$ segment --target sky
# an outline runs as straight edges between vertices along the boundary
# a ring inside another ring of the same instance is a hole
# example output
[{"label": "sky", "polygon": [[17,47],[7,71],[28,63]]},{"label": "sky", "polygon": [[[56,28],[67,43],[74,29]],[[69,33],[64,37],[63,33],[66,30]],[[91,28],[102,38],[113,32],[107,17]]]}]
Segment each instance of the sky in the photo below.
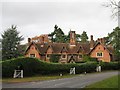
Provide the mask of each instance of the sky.
[{"label": "sky", "polygon": [[[95,41],[97,38],[101,38],[107,36],[108,33],[112,32],[114,28],[118,26],[118,22],[114,19],[111,18],[112,13],[110,8],[107,8],[102,5],[110,1],[108,0],[38,0],[28,0],[30,1],[24,0],[2,0],[2,2],[0,2],[0,20],[1,18],[0,25],[0,34],[1,34],[10,27],[12,26],[10,25],[17,25],[17,29],[24,38],[25,38],[23,42],[22,40],[22,43],[27,43],[27,38],[41,35],[42,34],[48,34],[54,31],[54,27],[56,23],[63,31],[67,35],[70,30],[75,31],[76,31],[77,34],[82,34],[83,31],[86,31],[88,35],[89,38],[91,34],[92,36],[93,34]],[[1,35],[0,37],[1,39]]]}]

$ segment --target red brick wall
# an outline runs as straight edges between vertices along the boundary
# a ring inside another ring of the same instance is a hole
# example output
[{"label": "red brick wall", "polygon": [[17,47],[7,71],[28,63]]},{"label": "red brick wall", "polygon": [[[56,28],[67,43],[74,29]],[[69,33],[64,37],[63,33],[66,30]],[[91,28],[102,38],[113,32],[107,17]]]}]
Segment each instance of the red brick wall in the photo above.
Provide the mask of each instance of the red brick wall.
[{"label": "red brick wall", "polygon": [[[98,45],[97,45],[95,49],[91,52],[90,56],[93,57],[98,58],[98,60],[102,60],[104,62],[110,62],[111,61],[110,58],[109,52],[100,44]],[[103,57],[97,57],[96,53],[98,52],[102,52],[103,53]]]},{"label": "red brick wall", "polygon": [[31,46],[27,52],[28,53],[24,56],[29,57],[30,55],[31,54],[35,54],[36,58],[40,59],[41,58],[39,54],[34,45],[31,45]]}]

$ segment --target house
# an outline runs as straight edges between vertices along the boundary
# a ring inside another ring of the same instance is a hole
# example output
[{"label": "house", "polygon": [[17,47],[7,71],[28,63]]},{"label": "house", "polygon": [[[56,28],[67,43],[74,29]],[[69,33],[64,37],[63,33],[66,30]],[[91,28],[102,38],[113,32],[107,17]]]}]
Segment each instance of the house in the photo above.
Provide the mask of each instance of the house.
[{"label": "house", "polygon": [[59,57],[59,61],[57,62],[62,63],[72,63],[79,62],[83,60],[83,55],[87,55],[91,57],[96,58],[100,61],[107,62],[109,62],[113,60],[113,48],[109,46],[109,47],[105,45],[105,41],[104,38],[101,38],[95,41],[94,42],[93,37],[91,34],[91,39],[90,41],[85,43],[77,42],[76,41],[75,31],[71,31],[70,34],[70,42],[68,43],[59,43],[51,42],[48,37],[48,35],[40,36],[42,37],[37,37],[33,39],[34,38],[28,38],[28,46],[25,52],[25,56],[28,57],[34,57],[42,60],[48,62],[50,62],[50,56],[53,55],[58,55]]}]

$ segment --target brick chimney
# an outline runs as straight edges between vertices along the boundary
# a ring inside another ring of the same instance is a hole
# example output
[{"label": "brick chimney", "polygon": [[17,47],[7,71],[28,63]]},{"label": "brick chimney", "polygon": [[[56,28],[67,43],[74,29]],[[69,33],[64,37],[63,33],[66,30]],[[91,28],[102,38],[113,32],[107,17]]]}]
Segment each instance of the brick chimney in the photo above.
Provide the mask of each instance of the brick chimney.
[{"label": "brick chimney", "polygon": [[98,38],[98,40],[96,40],[104,45],[105,45],[105,38]]},{"label": "brick chimney", "polygon": [[28,43],[32,42],[31,41],[31,38],[28,38]]},{"label": "brick chimney", "polygon": [[103,36],[102,40],[102,44],[105,45],[105,38]]},{"label": "brick chimney", "polygon": [[90,49],[93,49],[94,45],[93,35],[91,35],[90,38]]},{"label": "brick chimney", "polygon": [[75,31],[70,31],[70,45],[71,45],[75,46],[76,44],[76,36]]}]

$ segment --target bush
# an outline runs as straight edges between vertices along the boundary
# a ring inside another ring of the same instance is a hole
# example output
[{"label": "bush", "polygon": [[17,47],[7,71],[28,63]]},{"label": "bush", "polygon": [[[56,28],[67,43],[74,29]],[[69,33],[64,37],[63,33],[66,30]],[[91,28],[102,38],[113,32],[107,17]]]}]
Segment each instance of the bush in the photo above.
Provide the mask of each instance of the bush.
[{"label": "bush", "polygon": [[50,62],[57,63],[58,63],[58,61],[60,57],[61,56],[57,54],[53,54],[51,55],[50,56]]},{"label": "bush", "polygon": [[96,62],[98,61],[97,58],[93,58],[89,56],[85,55],[83,57],[83,61],[87,62],[91,61]]},{"label": "bush", "polygon": [[120,69],[120,63],[116,62],[101,62],[100,64],[102,68],[102,70],[116,70]]},{"label": "bush", "polygon": [[89,63],[73,64],[69,64],[71,63],[67,64],[51,63],[47,63],[42,61],[35,58],[31,58],[25,57],[27,58],[21,58],[13,59],[5,61],[2,62],[2,76],[5,77],[13,77],[14,70],[17,69],[18,66],[22,66],[22,67],[24,71],[24,76],[32,76],[37,74],[42,75],[54,74],[58,74],[63,73],[61,74],[69,73],[70,69],[71,68],[75,67],[76,69],[76,73],[81,73],[86,71],[87,72],[94,72],[96,68],[97,64],[98,63],[89,62]]}]

